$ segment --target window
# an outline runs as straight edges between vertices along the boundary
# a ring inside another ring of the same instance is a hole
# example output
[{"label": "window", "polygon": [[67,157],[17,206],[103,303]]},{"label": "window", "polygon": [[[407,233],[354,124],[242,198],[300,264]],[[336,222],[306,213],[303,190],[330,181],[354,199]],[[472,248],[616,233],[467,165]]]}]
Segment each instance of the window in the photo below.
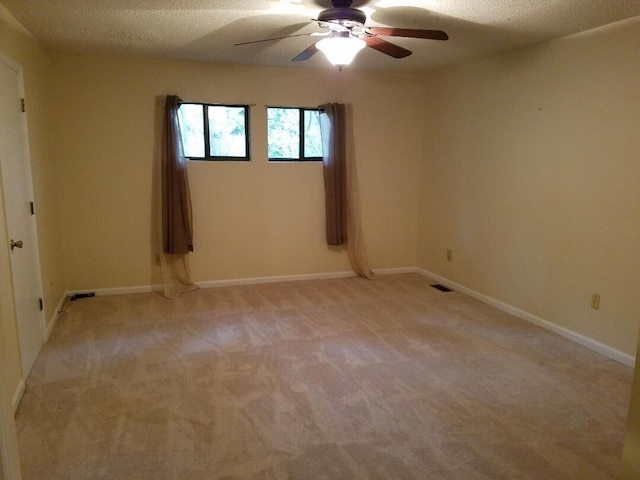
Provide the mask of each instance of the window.
[{"label": "window", "polygon": [[268,107],[267,111],[268,123],[268,155],[269,161],[322,161],[322,146],[320,126],[320,111],[316,109],[285,107]]},{"label": "window", "polygon": [[185,157],[194,160],[249,160],[249,107],[245,105],[217,105],[197,103],[184,103],[180,106],[179,114],[183,145]]}]

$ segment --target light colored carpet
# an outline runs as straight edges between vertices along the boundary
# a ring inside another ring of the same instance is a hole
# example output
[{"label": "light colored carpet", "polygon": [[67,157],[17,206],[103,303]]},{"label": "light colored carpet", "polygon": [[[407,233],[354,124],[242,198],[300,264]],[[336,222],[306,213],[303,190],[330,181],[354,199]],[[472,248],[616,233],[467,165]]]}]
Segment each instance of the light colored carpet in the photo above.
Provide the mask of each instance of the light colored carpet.
[{"label": "light colored carpet", "polygon": [[17,416],[24,479],[453,479],[540,479],[612,480],[619,474],[633,370],[456,292],[440,293],[422,275],[386,275],[373,282],[354,278],[201,290],[172,301],[153,293],[84,299],[64,305],[67,310],[36,362]]}]

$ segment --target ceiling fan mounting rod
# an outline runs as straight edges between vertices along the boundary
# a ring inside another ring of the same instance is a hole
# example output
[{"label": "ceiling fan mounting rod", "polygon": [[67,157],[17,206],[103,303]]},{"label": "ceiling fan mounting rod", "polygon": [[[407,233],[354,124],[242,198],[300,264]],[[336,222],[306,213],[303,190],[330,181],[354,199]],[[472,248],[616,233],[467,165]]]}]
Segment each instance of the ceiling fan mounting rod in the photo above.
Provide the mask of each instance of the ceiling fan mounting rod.
[{"label": "ceiling fan mounting rod", "polygon": [[331,0],[331,4],[333,8],[350,8],[352,5],[352,0]]}]

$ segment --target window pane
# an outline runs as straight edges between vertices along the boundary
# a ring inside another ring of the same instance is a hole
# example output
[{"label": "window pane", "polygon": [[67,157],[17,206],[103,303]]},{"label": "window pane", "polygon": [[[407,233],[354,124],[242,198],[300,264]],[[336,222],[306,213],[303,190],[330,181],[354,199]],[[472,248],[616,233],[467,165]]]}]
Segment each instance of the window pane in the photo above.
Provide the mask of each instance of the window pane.
[{"label": "window pane", "polygon": [[285,108],[268,108],[268,158],[273,159],[281,158],[286,159],[300,159],[300,153],[299,149],[300,140],[299,133],[300,125],[300,113],[299,109]]},{"label": "window pane", "polygon": [[245,107],[214,106],[207,106],[209,126],[210,156],[229,157],[246,157]]},{"label": "window pane", "polygon": [[204,157],[205,152],[204,141],[203,110],[203,106],[198,104],[182,104],[179,109],[179,118],[181,130],[184,154],[187,157]]},{"label": "window pane", "polygon": [[320,112],[316,110],[305,110],[304,113],[304,151],[304,157],[308,158],[313,157],[322,157],[323,154],[322,149],[322,145],[320,125]]}]

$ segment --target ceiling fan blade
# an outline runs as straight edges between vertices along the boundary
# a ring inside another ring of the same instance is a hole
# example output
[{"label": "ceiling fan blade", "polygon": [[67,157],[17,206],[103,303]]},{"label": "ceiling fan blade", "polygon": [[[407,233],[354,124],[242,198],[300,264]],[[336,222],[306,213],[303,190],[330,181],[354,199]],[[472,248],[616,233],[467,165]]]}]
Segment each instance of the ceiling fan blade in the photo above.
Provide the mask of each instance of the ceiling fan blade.
[{"label": "ceiling fan blade", "polygon": [[377,35],[414,38],[437,40],[448,40],[449,36],[446,32],[439,30],[408,29],[404,28],[377,27],[368,27],[367,31],[372,34]]},{"label": "ceiling fan blade", "polygon": [[314,43],[291,60],[295,62],[302,61],[303,61],[308,59],[318,52],[318,50],[316,46],[316,43]]},{"label": "ceiling fan blade", "polygon": [[318,34],[312,33],[301,33],[303,34],[298,34],[283,36],[264,39],[257,40],[238,43],[234,44],[234,46],[238,46],[251,44],[265,42],[278,40],[296,37],[305,36],[315,36]]},{"label": "ceiling fan blade", "polygon": [[395,58],[403,58],[408,56],[412,54],[412,52],[404,48],[386,41],[378,37],[374,36],[369,36],[365,35],[365,36],[360,37],[366,42],[367,46]]}]

